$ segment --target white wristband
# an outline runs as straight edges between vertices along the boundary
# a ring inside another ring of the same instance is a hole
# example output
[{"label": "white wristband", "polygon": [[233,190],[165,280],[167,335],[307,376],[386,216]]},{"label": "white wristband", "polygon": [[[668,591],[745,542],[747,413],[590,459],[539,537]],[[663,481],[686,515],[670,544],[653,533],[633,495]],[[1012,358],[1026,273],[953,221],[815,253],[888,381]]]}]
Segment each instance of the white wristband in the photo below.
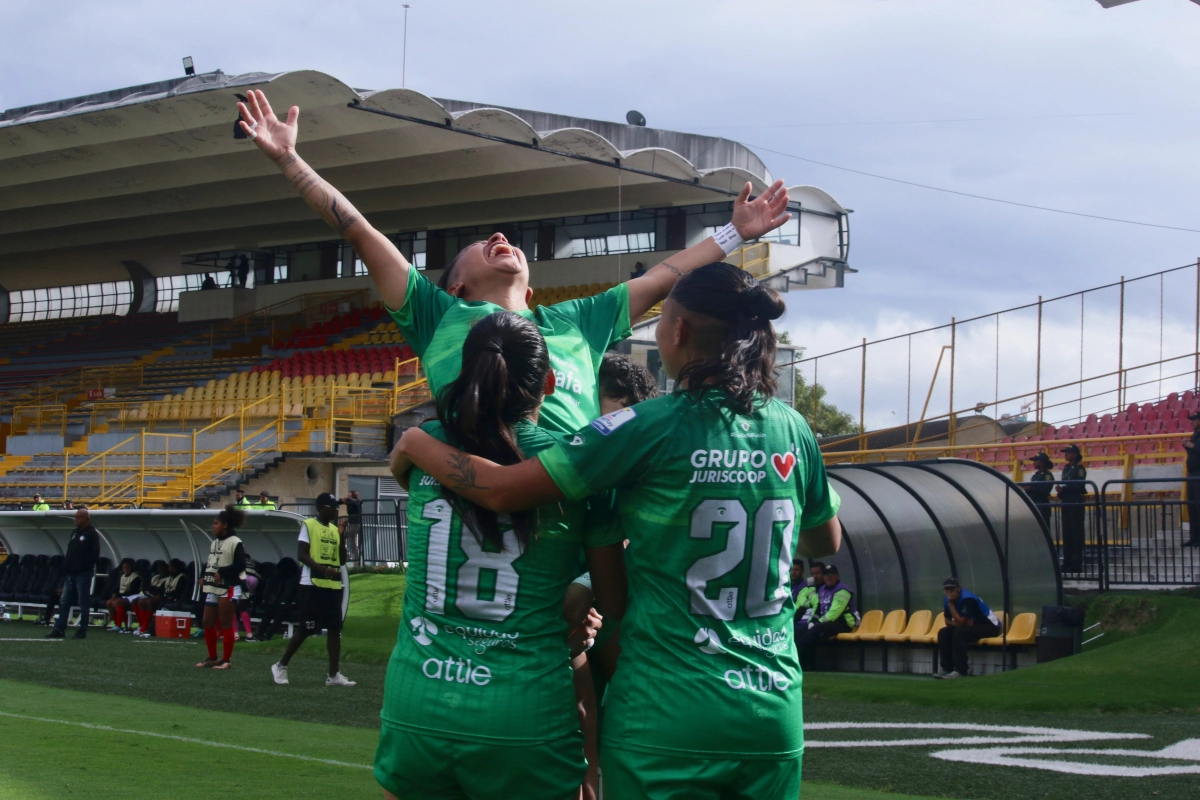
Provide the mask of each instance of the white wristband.
[{"label": "white wristband", "polygon": [[713,235],[714,242],[723,250],[725,256],[729,254],[743,244],[744,241],[737,231],[737,229],[732,222],[716,230]]}]

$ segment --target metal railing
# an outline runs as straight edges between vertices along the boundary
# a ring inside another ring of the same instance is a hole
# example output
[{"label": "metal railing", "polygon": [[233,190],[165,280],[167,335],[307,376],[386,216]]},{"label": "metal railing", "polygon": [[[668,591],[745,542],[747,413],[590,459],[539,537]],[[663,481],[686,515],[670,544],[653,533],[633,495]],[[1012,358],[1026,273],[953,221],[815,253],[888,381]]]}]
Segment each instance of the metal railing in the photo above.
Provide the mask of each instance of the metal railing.
[{"label": "metal railing", "polygon": [[[344,515],[338,519],[347,523],[344,531],[350,563],[360,565],[393,565],[407,561],[407,524],[406,519],[407,497],[361,501],[363,513],[356,515]],[[314,516],[317,512],[312,502],[301,503],[281,504],[279,510],[292,512],[304,516]]]}]

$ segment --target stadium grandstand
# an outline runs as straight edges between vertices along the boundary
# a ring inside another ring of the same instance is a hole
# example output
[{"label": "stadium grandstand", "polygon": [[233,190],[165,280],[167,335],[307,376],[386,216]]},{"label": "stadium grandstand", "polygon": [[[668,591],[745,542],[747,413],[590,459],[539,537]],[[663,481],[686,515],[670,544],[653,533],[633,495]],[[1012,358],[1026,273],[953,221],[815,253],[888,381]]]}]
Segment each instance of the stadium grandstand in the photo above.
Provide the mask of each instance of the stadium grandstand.
[{"label": "stadium grandstand", "polygon": [[[430,399],[420,364],[391,321],[354,251],[331,234],[246,139],[234,137],[236,102],[252,87],[266,87],[279,105],[300,105],[303,155],[390,236],[410,261],[435,279],[461,248],[498,230],[527,252],[535,306],[596,294],[705,237],[728,220],[733,195],[748,180],[758,192],[774,180],[759,158],[737,142],[638,126],[428,97],[412,90],[359,91],[326,74],[303,71],[274,74],[202,74],[5,111],[0,117],[0,204],[6,215],[0,249],[0,505],[26,508],[36,492],[57,505],[84,501],[95,507],[186,507],[223,501],[238,487],[302,509],[321,491],[358,491],[368,505],[403,497],[384,465],[392,422]],[[768,237],[735,250],[728,259],[782,290],[841,288],[849,268],[848,210],[815,186],[791,186],[793,220]],[[641,346],[638,356],[656,366],[654,356]]]}]

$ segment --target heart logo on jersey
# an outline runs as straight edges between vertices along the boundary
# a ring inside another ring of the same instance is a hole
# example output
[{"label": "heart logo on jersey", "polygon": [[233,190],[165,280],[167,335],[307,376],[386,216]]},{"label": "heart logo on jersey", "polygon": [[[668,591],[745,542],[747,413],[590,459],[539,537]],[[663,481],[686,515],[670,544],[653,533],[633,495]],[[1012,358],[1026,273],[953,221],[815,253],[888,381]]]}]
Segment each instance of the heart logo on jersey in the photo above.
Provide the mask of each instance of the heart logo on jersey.
[{"label": "heart logo on jersey", "polygon": [[773,454],[771,460],[774,469],[782,481],[787,481],[797,462],[795,455],[790,452],[784,455]]}]

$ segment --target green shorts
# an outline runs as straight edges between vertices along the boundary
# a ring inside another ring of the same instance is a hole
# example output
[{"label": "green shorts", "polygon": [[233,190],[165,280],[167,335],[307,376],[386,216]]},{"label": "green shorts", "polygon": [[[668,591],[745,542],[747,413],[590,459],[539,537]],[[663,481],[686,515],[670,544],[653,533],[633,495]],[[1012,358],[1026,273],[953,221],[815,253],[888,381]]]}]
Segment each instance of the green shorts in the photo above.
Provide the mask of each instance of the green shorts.
[{"label": "green shorts", "polygon": [[606,747],[601,747],[601,795],[604,800],[794,800],[800,796],[802,754],[783,760],[721,760],[679,757]]},{"label": "green shorts", "polygon": [[587,766],[583,751],[583,736],[578,732],[553,741],[529,745],[500,745],[458,740],[419,733],[383,723],[373,767],[378,784],[401,800],[574,800],[583,782]]}]

